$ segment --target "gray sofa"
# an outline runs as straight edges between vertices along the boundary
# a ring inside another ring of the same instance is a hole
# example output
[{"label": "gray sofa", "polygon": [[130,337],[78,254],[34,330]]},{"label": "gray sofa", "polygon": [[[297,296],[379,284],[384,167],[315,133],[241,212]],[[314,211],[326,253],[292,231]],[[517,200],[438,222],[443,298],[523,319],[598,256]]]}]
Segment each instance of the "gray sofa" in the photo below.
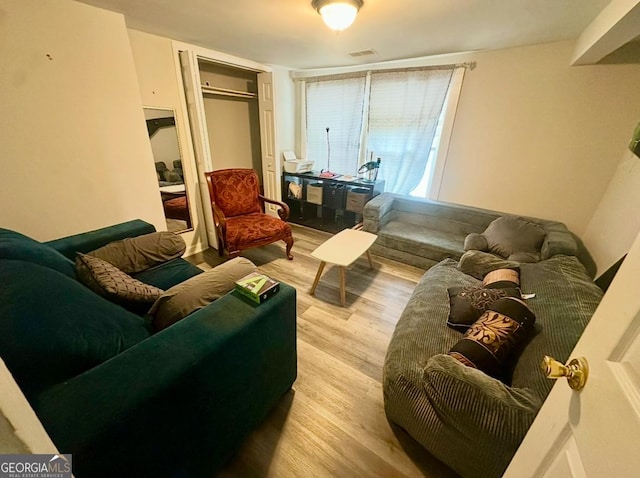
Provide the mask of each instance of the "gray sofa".
[{"label": "gray sofa", "polygon": [[416,287],[398,323],[389,346],[385,362],[383,383],[385,411],[389,420],[404,429],[433,455],[464,477],[500,477],[504,471],[553,385],[542,373],[539,365],[545,354],[565,363],[602,297],[602,292],[592,281],[581,262],[575,256],[557,255],[539,262],[519,264],[522,293],[535,293],[536,297],[526,301],[537,317],[533,337],[519,355],[514,353],[508,369],[512,378],[504,383],[487,375],[478,369],[467,367],[446,353],[463,337],[462,333],[446,326],[450,308],[448,287],[478,285],[482,282],[460,270],[469,256],[488,254],[469,250],[459,263],[449,258],[428,270]]},{"label": "gray sofa", "polygon": [[[376,234],[378,238],[370,250],[375,254],[426,269],[446,258],[459,259],[464,252],[464,244],[466,236],[472,233],[482,233],[492,221],[505,214],[498,212],[387,193],[383,193],[374,198],[365,205],[363,217],[363,230]],[[541,252],[542,260],[557,254],[579,255],[579,245],[563,223],[534,218],[526,218],[540,225],[544,229],[546,236]]]},{"label": "gray sofa", "polygon": [[[525,221],[498,212],[384,193],[371,200],[365,207],[363,229],[379,236],[371,250],[376,254],[429,269],[419,282],[397,324],[386,355],[383,376],[385,411],[389,420],[404,429],[433,455],[464,477],[499,477],[503,473],[551,389],[553,382],[545,378],[540,370],[540,363],[546,354],[562,362],[566,361],[601,299],[602,292],[593,281],[593,262],[580,241],[562,223],[527,217]],[[448,288],[460,286],[482,286],[481,280],[487,272],[504,267],[519,267],[521,292],[536,294],[527,304],[537,319],[528,343],[522,344],[510,355],[499,380],[447,354],[463,337],[463,333],[446,326],[451,311]],[[513,245],[526,243],[527,228],[536,230],[536,249],[532,253],[516,248],[501,257],[481,251],[495,248],[496,231],[514,223],[537,223],[544,233],[534,226],[512,230]],[[522,262],[513,262],[516,255]]]}]

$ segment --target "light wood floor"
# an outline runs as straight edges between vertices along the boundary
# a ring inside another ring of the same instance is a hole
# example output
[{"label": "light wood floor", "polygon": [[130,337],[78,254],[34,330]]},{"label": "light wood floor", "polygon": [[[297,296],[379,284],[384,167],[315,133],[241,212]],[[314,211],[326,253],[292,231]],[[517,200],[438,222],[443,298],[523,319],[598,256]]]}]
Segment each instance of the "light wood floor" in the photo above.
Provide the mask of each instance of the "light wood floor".
[{"label": "light wood floor", "polygon": [[[392,429],[386,419],[383,408],[382,369],[386,350],[396,323],[424,270],[374,256],[374,270],[370,269],[365,255],[347,270],[346,280],[347,286],[346,307],[340,307],[338,268],[328,265],[313,297],[308,294],[320,262],[309,254],[331,235],[323,232],[294,225],[294,261],[285,259],[283,243],[246,251],[242,255],[253,261],[262,272],[297,288],[298,377],[293,386],[260,427],[251,434],[236,456],[218,476],[227,477],[456,477],[454,473],[430,456],[401,430]],[[215,249],[189,259],[206,269],[221,262]]]}]

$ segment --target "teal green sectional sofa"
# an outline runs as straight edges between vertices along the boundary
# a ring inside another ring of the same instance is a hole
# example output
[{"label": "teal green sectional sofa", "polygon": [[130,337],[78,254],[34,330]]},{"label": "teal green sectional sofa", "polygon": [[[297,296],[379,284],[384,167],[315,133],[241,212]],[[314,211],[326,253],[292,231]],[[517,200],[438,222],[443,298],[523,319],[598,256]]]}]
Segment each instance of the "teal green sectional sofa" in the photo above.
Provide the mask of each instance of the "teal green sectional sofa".
[{"label": "teal green sectional sofa", "polygon": [[[75,477],[154,476],[211,476],[230,458],[250,432],[291,387],[296,377],[296,291],[283,283],[278,294],[262,305],[254,306],[232,292],[155,335],[142,318],[97,295],[76,280],[73,259],[76,252],[88,252],[118,239],[154,232],[153,225],[137,220],[43,244],[13,231],[0,228],[0,354],[60,452],[72,454]],[[135,275],[138,280],[166,289],[203,271],[179,257]]]}]

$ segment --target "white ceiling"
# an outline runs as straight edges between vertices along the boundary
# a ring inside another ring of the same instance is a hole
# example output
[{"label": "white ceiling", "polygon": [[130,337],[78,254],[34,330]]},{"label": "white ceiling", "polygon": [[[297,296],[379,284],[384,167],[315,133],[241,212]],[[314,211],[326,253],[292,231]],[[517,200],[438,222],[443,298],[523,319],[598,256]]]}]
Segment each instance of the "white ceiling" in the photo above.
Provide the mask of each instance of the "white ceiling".
[{"label": "white ceiling", "polygon": [[[339,34],[328,30],[308,0],[78,0],[86,3],[125,14],[128,27],[186,42],[263,63],[301,69],[342,66],[473,50],[496,49],[564,40],[575,39],[611,0],[366,0],[353,26]],[[352,58],[348,53],[374,49],[375,55]]]}]

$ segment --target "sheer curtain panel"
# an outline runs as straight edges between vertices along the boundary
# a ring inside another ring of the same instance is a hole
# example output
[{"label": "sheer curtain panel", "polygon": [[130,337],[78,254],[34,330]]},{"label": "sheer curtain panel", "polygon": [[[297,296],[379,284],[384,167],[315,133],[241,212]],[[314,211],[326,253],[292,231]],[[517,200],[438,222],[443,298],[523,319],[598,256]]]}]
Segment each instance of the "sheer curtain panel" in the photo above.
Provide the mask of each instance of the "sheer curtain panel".
[{"label": "sheer curtain panel", "polygon": [[438,123],[452,75],[454,69],[404,70],[403,71],[377,72],[371,74],[367,143],[367,149],[374,152],[374,156],[382,158],[378,179],[385,179],[385,191],[407,195],[419,184],[424,174]]}]

